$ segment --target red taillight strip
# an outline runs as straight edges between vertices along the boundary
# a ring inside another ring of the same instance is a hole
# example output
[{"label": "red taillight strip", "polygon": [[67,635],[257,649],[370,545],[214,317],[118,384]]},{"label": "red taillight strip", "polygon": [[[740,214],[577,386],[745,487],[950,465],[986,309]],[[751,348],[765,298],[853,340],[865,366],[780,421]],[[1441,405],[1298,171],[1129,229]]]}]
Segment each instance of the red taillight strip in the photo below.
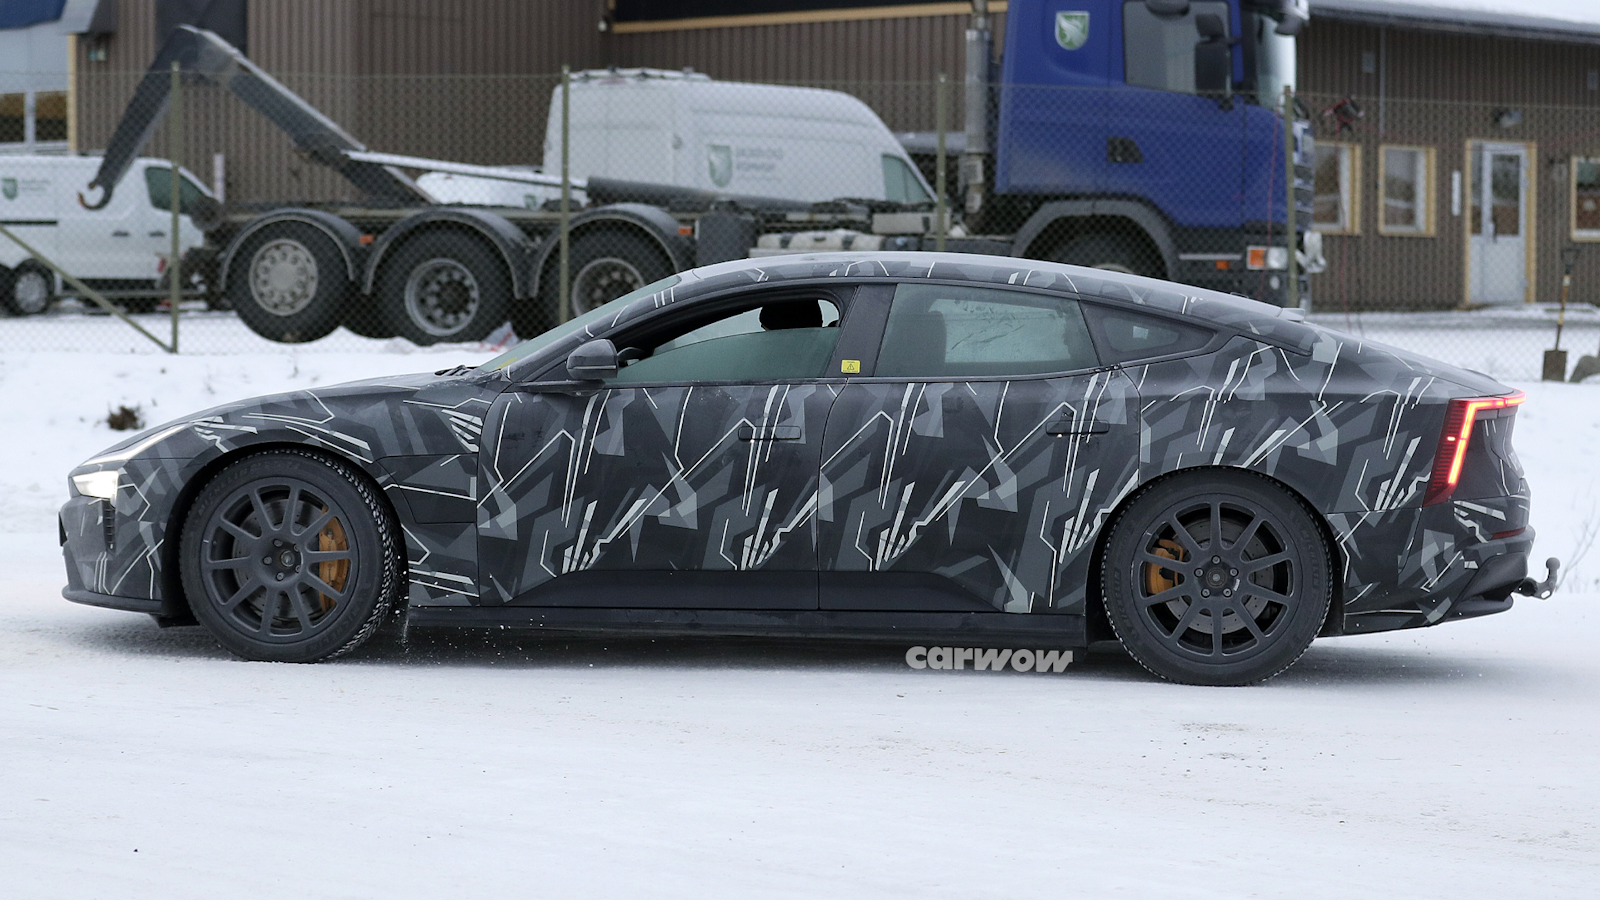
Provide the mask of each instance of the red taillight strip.
[{"label": "red taillight strip", "polygon": [[1509,408],[1521,404],[1526,398],[1525,393],[1519,390],[1505,396],[1495,397],[1452,399],[1449,404],[1423,503],[1424,507],[1443,502],[1452,495],[1457,486],[1477,415],[1481,412]]}]

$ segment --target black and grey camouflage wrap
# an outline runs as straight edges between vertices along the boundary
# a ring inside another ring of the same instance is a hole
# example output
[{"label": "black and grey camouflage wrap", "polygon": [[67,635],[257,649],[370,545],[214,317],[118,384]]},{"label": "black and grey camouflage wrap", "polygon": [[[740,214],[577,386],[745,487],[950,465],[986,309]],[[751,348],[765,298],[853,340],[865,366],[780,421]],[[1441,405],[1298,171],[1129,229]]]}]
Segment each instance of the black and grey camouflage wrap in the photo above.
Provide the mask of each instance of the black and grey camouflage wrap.
[{"label": "black and grey camouflage wrap", "polygon": [[[383,488],[405,530],[412,607],[519,605],[565,574],[600,571],[912,572],[942,576],[998,612],[1083,615],[1091,598],[1096,548],[1119,504],[1158,477],[1194,467],[1233,467],[1256,472],[1290,487],[1325,523],[1340,567],[1346,631],[1429,625],[1446,617],[1487,559],[1527,545],[1528,494],[1510,444],[1511,417],[1487,418],[1477,425],[1486,454],[1449,503],[1421,506],[1449,399],[1507,392],[1492,379],[1303,323],[1253,301],[1140,278],[1021,260],[933,254],[834,255],[729,263],[684,273],[672,284],[528,345],[537,348],[497,369],[363,382],[230,404],[132,438],[76,470],[122,469],[115,502],[75,496],[62,510],[70,588],[129,601],[124,608],[174,612],[176,514],[206,475],[238,453],[273,446],[311,446],[347,459]],[[902,282],[927,279],[1059,292],[1202,322],[1220,334],[1202,353],[1048,377],[930,381],[841,376],[787,384],[529,389],[530,381],[560,380],[560,362],[583,342],[697,300],[781,285]]]}]

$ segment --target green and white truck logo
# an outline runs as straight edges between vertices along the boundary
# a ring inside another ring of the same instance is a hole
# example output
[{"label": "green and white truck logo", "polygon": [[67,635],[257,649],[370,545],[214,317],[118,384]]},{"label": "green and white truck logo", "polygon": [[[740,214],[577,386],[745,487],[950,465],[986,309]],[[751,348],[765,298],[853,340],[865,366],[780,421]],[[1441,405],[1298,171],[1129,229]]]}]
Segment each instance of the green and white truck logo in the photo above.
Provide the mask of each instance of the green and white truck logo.
[{"label": "green and white truck logo", "polygon": [[1069,51],[1081,48],[1088,41],[1090,13],[1083,11],[1063,11],[1056,14],[1055,23],[1055,39],[1060,46]]},{"label": "green and white truck logo", "polygon": [[7,200],[14,200],[18,194],[18,183],[16,178],[7,177],[0,180],[0,191]]},{"label": "green and white truck logo", "polygon": [[725,187],[730,183],[733,172],[733,154],[730,145],[710,145],[708,149],[708,157],[709,175],[712,183],[718,187]]}]

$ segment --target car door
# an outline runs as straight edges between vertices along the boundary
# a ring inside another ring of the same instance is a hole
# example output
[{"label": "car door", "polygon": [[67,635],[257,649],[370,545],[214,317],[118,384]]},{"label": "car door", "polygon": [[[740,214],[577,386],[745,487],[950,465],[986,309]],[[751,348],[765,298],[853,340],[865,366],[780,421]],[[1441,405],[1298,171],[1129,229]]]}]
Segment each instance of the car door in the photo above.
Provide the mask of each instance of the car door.
[{"label": "car door", "polygon": [[877,300],[883,336],[868,376],[841,386],[824,434],[818,531],[822,609],[994,611],[1080,611],[1085,598],[1084,564],[1109,510],[1136,481],[1139,455],[1137,392],[1123,373],[1099,366],[1078,302],[1070,297],[993,287],[905,282]]},{"label": "car door", "polygon": [[699,608],[815,609],[817,480],[824,423],[840,379],[822,377],[839,369],[840,318],[850,310],[848,290],[802,290],[744,295],[725,302],[684,304],[613,337],[626,364],[608,381],[584,387],[559,384],[564,374],[505,393],[491,409],[481,463],[488,486],[479,519],[480,557],[487,602],[522,605]]}]

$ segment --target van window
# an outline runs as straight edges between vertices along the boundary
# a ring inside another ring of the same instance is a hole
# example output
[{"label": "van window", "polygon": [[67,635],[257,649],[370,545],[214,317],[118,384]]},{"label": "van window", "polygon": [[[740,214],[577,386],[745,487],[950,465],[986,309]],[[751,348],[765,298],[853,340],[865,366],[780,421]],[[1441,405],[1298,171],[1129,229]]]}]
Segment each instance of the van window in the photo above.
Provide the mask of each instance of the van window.
[{"label": "van window", "polygon": [[915,173],[903,159],[891,154],[885,154],[881,157],[886,190],[886,200],[893,202],[912,204],[929,202],[931,199],[920,183]]},{"label": "van window", "polygon": [[[151,205],[158,210],[170,211],[170,169],[166,167],[150,166],[145,169],[145,176]],[[195,200],[206,195],[192,180],[180,173],[180,213],[190,214]]]}]

